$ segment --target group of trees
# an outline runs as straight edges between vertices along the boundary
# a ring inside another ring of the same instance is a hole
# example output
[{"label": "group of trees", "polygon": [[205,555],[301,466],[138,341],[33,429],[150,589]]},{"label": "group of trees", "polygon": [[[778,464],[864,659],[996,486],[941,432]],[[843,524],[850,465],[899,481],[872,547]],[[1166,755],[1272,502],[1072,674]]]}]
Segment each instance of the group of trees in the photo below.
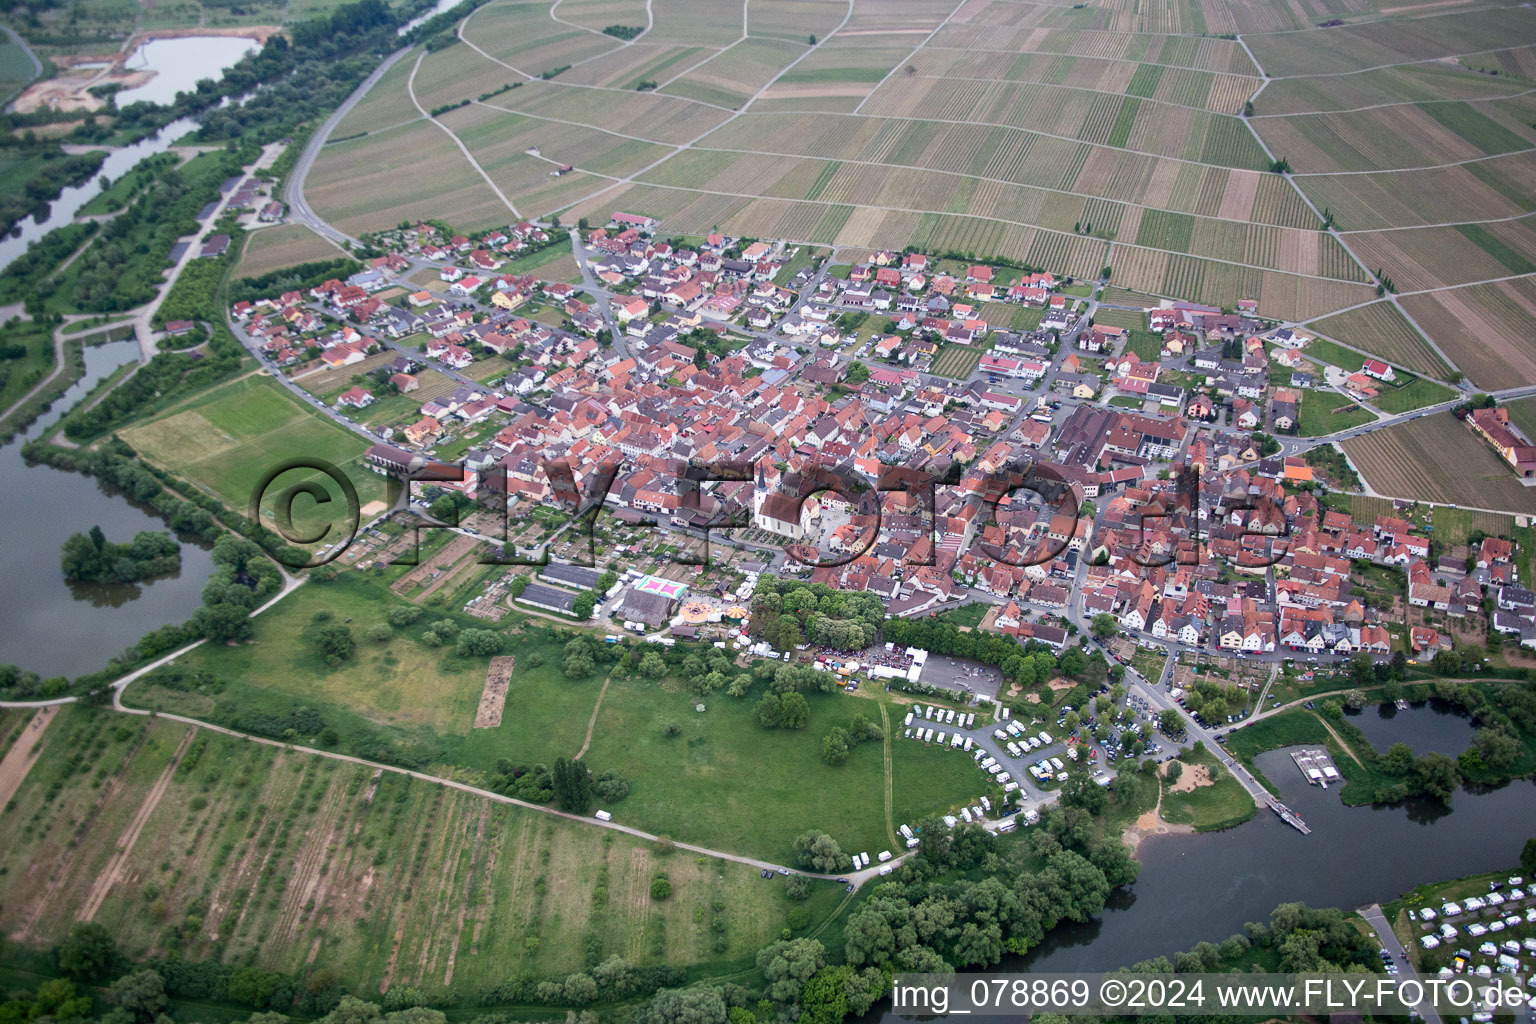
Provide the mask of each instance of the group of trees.
[{"label": "group of trees", "polygon": [[809,723],[810,715],[809,706],[803,694],[793,691],[784,694],[766,693],[757,704],[756,713],[760,725],[765,728],[804,729]]},{"label": "group of trees", "polygon": [[588,633],[577,633],[564,646],[562,668],[565,676],[570,679],[583,679],[589,677],[595,669],[598,642]]},{"label": "group of trees", "polygon": [[1278,970],[1287,973],[1335,973],[1375,969],[1374,942],[1370,942],[1343,911],[1332,908],[1316,909],[1300,902],[1279,905],[1273,912],[1268,925],[1254,920],[1245,924],[1243,931],[1217,943],[1202,941],[1190,950],[1140,961],[1129,968],[1136,973],[1210,973],[1250,971],[1272,958],[1278,961]]},{"label": "group of trees", "polygon": [[333,667],[338,666],[352,657],[356,647],[356,642],[348,625],[334,622],[329,610],[320,610],[315,613],[302,631],[302,639],[322,656]]},{"label": "group of trees", "polygon": [[1407,743],[1397,742],[1377,762],[1383,770],[1398,780],[1377,791],[1377,799],[1386,802],[1397,802],[1415,796],[1425,796],[1449,804],[1461,782],[1461,771],[1456,759],[1440,752],[1431,752],[1416,759]]},{"label": "group of trees", "polygon": [[823,761],[830,766],[840,766],[846,763],[850,756],[854,747],[866,740],[878,740],[883,738],[883,730],[861,713],[856,713],[846,727],[840,726],[833,727],[823,740]]},{"label": "group of trees", "polygon": [[847,651],[861,650],[878,641],[886,607],[877,595],[837,591],[819,584],[808,584],[791,580],[765,579],[759,582],[753,605],[752,633],[787,651],[805,642]]},{"label": "group of trees", "polygon": [[[947,829],[939,819],[920,821],[921,855],[906,872],[907,881],[882,883],[846,923],[846,963],[856,968],[868,965],[895,970],[941,973],[962,966],[990,966],[1007,953],[1025,954],[1062,920],[1084,921],[1101,911],[1111,890],[1134,881],[1139,868],[1115,835],[1100,838],[1092,816],[1078,807],[1057,807],[1049,811],[1030,834],[1026,849],[1001,847],[996,837],[975,825]],[[1026,854],[1045,865],[1037,870],[1019,870]]]},{"label": "group of trees", "polygon": [[215,568],[202,593],[202,605],[193,616],[192,624],[198,633],[216,642],[245,641],[254,633],[249,613],[281,588],[281,575],[258,545],[247,539],[226,534],[215,543],[211,556]]},{"label": "group of trees", "polygon": [[179,545],[173,536],[163,531],[139,531],[131,542],[124,544],[108,542],[100,526],[96,525],[87,532],[74,534],[63,545],[62,567],[65,578],[71,581],[122,583],[132,582],[177,571],[181,564]]},{"label": "group of trees", "polygon": [[843,853],[835,839],[826,833],[818,830],[808,830],[796,838],[793,844],[800,866],[819,873],[828,874],[843,870],[851,862],[849,857]]}]

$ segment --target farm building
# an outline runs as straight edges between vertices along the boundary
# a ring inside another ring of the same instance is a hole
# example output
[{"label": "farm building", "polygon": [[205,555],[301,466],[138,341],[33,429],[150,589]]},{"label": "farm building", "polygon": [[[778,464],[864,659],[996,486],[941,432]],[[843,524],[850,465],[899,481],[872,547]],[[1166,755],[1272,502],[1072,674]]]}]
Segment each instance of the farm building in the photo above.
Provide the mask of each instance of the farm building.
[{"label": "farm building", "polygon": [[516,600],[534,607],[563,614],[571,614],[576,595],[570,592],[530,582]]},{"label": "farm building", "polygon": [[652,628],[659,628],[668,622],[677,603],[677,598],[663,594],[642,592],[630,587],[625,593],[617,613],[622,618],[627,621],[641,622]]},{"label": "farm building", "polygon": [[554,583],[586,590],[594,589],[603,574],[596,569],[553,562],[540,568],[537,574],[539,578]]}]

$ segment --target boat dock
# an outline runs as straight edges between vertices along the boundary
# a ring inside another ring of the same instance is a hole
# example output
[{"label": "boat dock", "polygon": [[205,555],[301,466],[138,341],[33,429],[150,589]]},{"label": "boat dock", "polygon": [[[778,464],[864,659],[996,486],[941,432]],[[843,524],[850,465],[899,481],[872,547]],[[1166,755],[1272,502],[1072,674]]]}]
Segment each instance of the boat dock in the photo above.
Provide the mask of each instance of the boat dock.
[{"label": "boat dock", "polygon": [[1272,800],[1270,806],[1274,813],[1285,822],[1295,828],[1304,835],[1309,835],[1311,830],[1297,814],[1280,802]]},{"label": "boat dock", "polygon": [[1340,781],[1342,777],[1326,749],[1318,748],[1310,748],[1292,752],[1291,756],[1309,784],[1319,785],[1326,789],[1329,783]]},{"label": "boat dock", "polygon": [[1394,705],[1397,710],[1404,711],[1409,710],[1410,706],[1408,701],[1400,698],[1394,702]]}]

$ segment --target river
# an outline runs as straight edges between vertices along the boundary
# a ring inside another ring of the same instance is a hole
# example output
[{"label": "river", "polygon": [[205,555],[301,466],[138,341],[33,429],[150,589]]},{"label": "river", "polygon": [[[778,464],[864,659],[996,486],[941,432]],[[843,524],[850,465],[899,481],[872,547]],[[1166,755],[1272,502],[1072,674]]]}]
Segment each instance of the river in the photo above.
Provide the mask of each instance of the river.
[{"label": "river", "polygon": [[115,149],[109,153],[95,177],[79,186],[63,188],[59,198],[51,203],[48,216],[44,219],[28,218],[17,225],[17,234],[0,238],[0,270],[25,251],[29,244],[55,228],[70,223],[84,205],[101,192],[100,180],[102,176],[115,180],[145,158],[168,150],[175,141],[198,127],[197,122],[189,117],[171,123],[157,133],[131,145]]},{"label": "river", "polygon": [[[997,969],[1012,972],[1097,972],[1188,949],[1202,940],[1221,941],[1250,921],[1266,921],[1277,904],[1294,901],[1350,908],[1389,900],[1423,882],[1515,866],[1536,818],[1536,784],[1522,780],[1494,790],[1457,792],[1451,812],[1438,804],[1421,802],[1395,807],[1345,807],[1336,788],[1326,790],[1306,784],[1285,749],[1259,755],[1257,765],[1279,788],[1282,800],[1303,817],[1313,832],[1305,837],[1265,809],[1240,827],[1222,832],[1149,837],[1138,850],[1143,869],[1132,889],[1116,893],[1098,921],[1060,926],[1026,958],[1011,958]],[[908,1019],[887,1010],[878,1020],[883,1024]]]},{"label": "river", "polygon": [[[187,620],[200,604],[200,593],[213,568],[208,550],[182,537],[180,572],[134,585],[67,584],[61,571],[61,546],[70,535],[99,524],[110,541],[125,542],[140,530],[165,530],[164,522],[94,478],[40,464],[28,465],[21,455],[21,437],[0,448],[0,477],[7,485],[0,494],[0,518],[7,532],[0,550],[0,577],[8,584],[0,590],[0,663],[13,663],[44,675],[76,676],[104,668],[109,660],[155,627]],[[34,437],[84,397],[99,379],[138,357],[137,341],[129,340],[84,349],[86,373],[27,433]]]},{"label": "river", "polygon": [[398,29],[397,34],[403,36],[437,15],[445,13],[460,5],[465,0],[437,0],[431,7],[419,15],[411,19]]}]

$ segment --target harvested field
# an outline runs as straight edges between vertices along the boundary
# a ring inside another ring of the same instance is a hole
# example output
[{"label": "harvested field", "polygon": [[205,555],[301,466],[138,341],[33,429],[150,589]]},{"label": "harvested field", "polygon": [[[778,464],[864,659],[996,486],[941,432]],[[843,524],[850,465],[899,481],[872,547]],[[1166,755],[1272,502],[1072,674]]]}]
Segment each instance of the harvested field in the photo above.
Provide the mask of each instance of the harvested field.
[{"label": "harvested field", "polygon": [[283,224],[254,231],[246,238],[235,276],[254,277],[307,262],[339,259],[347,254],[326,239],[300,224]]},{"label": "harvested field", "polygon": [[1536,492],[1521,485],[1511,470],[1488,445],[1447,412],[1365,434],[1342,443],[1343,449],[1372,489],[1388,496],[1419,499],[1527,514],[1536,513]]},{"label": "harvested field", "polygon": [[1536,278],[1528,277],[1401,298],[1404,308],[1430,334],[1471,381],[1487,389],[1536,382]]},{"label": "harvested field", "polygon": [[494,728],[500,726],[512,674],[516,660],[513,655],[493,657],[487,670],[485,688],[481,696],[474,723],[474,728]]}]

